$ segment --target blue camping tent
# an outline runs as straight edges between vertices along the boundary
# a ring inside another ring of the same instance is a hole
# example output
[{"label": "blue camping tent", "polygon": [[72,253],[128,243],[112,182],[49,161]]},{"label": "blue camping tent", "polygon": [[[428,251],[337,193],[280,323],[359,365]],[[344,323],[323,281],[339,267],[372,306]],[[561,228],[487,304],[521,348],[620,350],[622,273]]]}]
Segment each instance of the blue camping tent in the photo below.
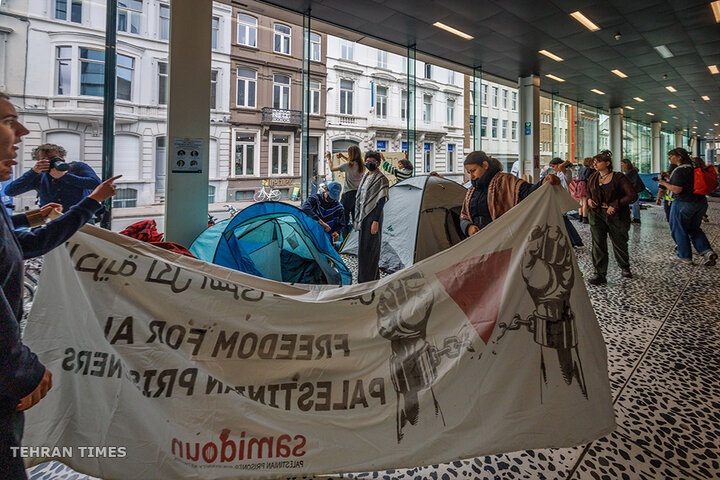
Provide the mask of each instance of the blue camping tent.
[{"label": "blue camping tent", "polygon": [[350,285],[351,274],[334,248],[330,238],[319,223],[294,206],[280,202],[261,202],[249,206],[233,217],[210,227],[197,237],[190,248],[191,253],[202,260],[254,275],[279,281],[293,283]]}]

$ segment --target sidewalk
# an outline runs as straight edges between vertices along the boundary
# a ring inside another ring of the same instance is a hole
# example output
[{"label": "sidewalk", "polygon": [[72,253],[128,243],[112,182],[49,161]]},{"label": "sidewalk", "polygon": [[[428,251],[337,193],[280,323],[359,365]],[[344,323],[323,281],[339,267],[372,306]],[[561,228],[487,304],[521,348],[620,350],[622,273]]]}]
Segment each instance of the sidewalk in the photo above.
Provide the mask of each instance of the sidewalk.
[{"label": "sidewalk", "polygon": [[[127,208],[117,208],[112,210],[112,231],[118,232],[130,225],[141,220],[155,220],[157,225],[158,231],[164,232],[164,226],[165,204],[155,204],[155,205]],[[239,202],[233,202],[213,203],[208,205],[208,211],[218,221],[226,219],[230,216],[225,205],[229,205],[239,210],[241,210],[257,202],[249,201],[243,201]],[[302,202],[298,201],[284,200],[283,202],[300,208]]]}]

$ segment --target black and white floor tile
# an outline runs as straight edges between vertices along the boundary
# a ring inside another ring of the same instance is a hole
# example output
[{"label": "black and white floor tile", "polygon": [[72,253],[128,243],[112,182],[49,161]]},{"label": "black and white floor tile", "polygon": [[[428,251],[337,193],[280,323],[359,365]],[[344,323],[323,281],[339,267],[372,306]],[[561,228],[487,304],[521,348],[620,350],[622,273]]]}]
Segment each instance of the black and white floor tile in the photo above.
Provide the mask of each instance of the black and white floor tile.
[{"label": "black and white floor tile", "polygon": [[[630,233],[630,253],[634,279],[623,279],[611,257],[606,287],[587,286],[607,346],[609,372],[618,425],[616,432],[589,444],[573,448],[526,451],[465,460],[431,467],[317,477],[323,478],[405,480],[448,479],[634,480],[677,479],[707,480],[720,478],[720,315],[720,266],[706,267],[698,264],[691,266],[673,262],[674,246],[662,209],[652,206],[642,212],[642,225],[633,224]],[[31,480],[94,480],[56,463],[48,463],[29,470]],[[573,222],[586,245],[576,250],[578,264],[587,279],[593,274],[589,226]],[[712,245],[720,252],[720,202],[710,201],[709,222],[702,225]],[[347,266],[356,271],[352,258]]]}]

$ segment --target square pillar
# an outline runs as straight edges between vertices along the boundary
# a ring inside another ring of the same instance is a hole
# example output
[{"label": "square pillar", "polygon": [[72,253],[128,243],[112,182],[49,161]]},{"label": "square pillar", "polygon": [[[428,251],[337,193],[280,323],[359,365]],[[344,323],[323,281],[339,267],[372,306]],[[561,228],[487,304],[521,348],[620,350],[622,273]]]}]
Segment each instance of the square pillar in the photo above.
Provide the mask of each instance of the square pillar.
[{"label": "square pillar", "polygon": [[614,107],[610,109],[609,127],[609,133],[610,149],[613,155],[613,171],[621,171],[621,161],[623,157],[623,111],[622,107]]},{"label": "square pillar", "polygon": [[[195,238],[207,228],[210,112],[212,9],[212,2],[198,2],[194,0],[173,0],[170,19],[169,88],[167,142],[167,163],[165,217],[166,240],[189,247]],[[200,172],[189,169],[191,158],[199,158]],[[180,147],[183,143],[197,148],[198,155],[191,157],[191,153]],[[182,149],[185,154],[181,164],[177,153]]]},{"label": "square pillar", "polygon": [[522,174],[530,174],[534,182],[538,179],[540,170],[539,130],[540,112],[539,104],[540,94],[540,80],[538,75],[532,75],[527,77],[519,77],[518,82],[519,112],[519,125],[520,129],[519,142],[519,157],[521,164],[521,170]]},{"label": "square pillar", "polygon": [[662,155],[661,122],[657,121],[651,123],[651,172],[658,172],[662,171],[661,165],[663,160]]}]

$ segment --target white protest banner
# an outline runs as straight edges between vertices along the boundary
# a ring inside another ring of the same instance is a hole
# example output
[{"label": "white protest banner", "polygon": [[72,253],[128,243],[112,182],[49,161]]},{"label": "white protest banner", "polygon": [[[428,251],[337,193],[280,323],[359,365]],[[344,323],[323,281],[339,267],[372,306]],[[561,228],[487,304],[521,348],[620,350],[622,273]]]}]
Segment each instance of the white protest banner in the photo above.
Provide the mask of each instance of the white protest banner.
[{"label": "white protest banner", "polygon": [[276,283],[184,257],[93,227],[86,227],[47,257],[24,339],[53,373],[53,388],[42,402],[28,412],[24,445],[59,449],[28,460],[33,465],[55,455],[76,470],[108,480],[262,478],[319,473],[368,471],[418,466],[509,451],[583,444],[610,432],[615,427],[608,380],[605,346],[560,215],[572,200],[564,190],[546,185],[478,234],[452,248],[375,283],[342,287],[309,287]]}]

